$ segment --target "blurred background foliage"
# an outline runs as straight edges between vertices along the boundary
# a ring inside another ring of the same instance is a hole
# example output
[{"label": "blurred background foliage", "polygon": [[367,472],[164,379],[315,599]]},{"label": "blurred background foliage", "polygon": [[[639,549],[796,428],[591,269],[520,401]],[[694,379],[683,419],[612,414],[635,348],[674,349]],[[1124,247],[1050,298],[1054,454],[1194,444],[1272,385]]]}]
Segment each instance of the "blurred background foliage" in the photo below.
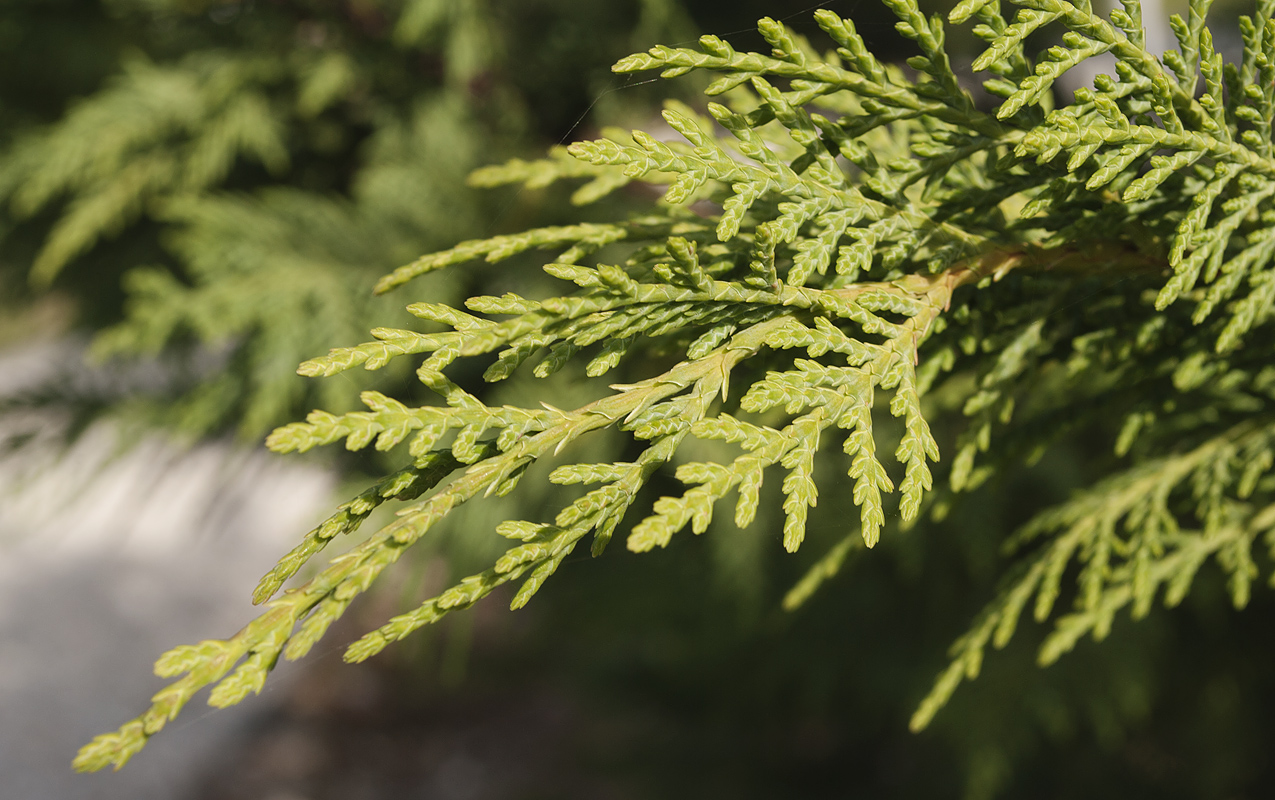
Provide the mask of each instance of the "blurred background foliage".
[{"label": "blurred background foliage", "polygon": [[[450,303],[476,292],[536,294],[534,260],[432,276],[381,299],[370,295],[375,278],[424,252],[498,232],[620,214],[652,199],[635,187],[587,209],[573,209],[564,190],[478,190],[465,183],[472,170],[595,134],[601,126],[650,127],[664,98],[702,104],[694,79],[641,83],[612,76],[608,66],[629,52],[718,32],[743,49],[761,46],[751,25],[764,14],[810,32],[807,2],[660,0],[4,0],[0,19],[0,347],[39,337],[87,336],[96,360],[159,359],[172,378],[93,407],[190,438],[232,435],[250,441],[315,407],[350,409],[361,388],[387,388],[403,400],[412,382],[403,370],[319,382],[294,375],[297,362],[363,338],[371,326],[407,324],[404,305],[425,297]],[[424,744],[462,731],[519,779],[470,781],[471,797],[1258,797],[1270,783],[1271,648],[1262,634],[1272,601],[1260,592],[1243,615],[1229,610],[1218,575],[1203,576],[1182,610],[1154,614],[1042,671],[1033,662],[1039,637],[1021,636],[919,737],[906,732],[907,718],[944,660],[944,650],[992,593],[1002,539],[1034,510],[1085,483],[1093,458],[1082,437],[1038,466],[967,496],[945,521],[888,537],[794,615],[780,610],[780,599],[807,566],[807,556],[781,557],[774,525],[716,529],[642,557],[614,548],[595,564],[569,564],[528,610],[512,616],[495,604],[421,634],[369,668],[321,669],[303,687],[336,681],[325,697],[349,696],[348,681],[373,679],[383,690],[355,713],[338,701],[286,708],[259,733],[298,723],[322,756],[300,772],[271,767],[215,770],[208,797],[260,797],[285,789],[312,798],[335,797],[359,779],[378,797],[446,797]],[[489,557],[499,506],[483,506],[455,519],[434,547],[349,619],[355,631]],[[822,3],[855,22],[884,59],[905,58],[884,9],[870,2]],[[829,545],[850,508],[831,494],[818,510]],[[355,485],[380,466],[347,457],[336,464]],[[251,764],[261,748],[251,741],[225,754],[227,765]]]}]

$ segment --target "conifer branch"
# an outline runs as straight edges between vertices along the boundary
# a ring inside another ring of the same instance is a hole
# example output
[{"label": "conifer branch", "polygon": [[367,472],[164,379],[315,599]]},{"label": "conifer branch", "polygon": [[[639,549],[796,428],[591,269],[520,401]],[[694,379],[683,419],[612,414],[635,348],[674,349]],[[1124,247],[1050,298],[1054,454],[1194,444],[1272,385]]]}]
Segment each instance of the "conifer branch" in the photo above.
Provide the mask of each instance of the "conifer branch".
[{"label": "conifer branch", "polygon": [[[1123,607],[1145,616],[1162,586],[1169,606],[1181,600],[1200,566],[1212,557],[1229,576],[1234,604],[1244,605],[1258,571],[1251,546],[1274,529],[1275,371],[1269,365],[1275,177],[1270,131],[1275,32],[1268,8],[1242,25],[1247,54],[1239,68],[1223,65],[1203,22],[1208,2],[1193,0],[1187,20],[1173,22],[1181,49],[1162,59],[1146,51],[1136,1],[1103,19],[1085,2],[1019,0],[1011,22],[995,0],[963,0],[948,18],[956,25],[973,19],[987,48],[975,63],[1000,106],[983,112],[959,83],[944,49],[945,27],[908,0],[886,0],[917,50],[914,79],[873,57],[850,21],[820,10],[815,19],[839,48],[825,59],[773,19],[759,23],[771,54],[743,53],[709,35],[695,49],[659,47],[618,62],[616,71],[716,72],[708,118],[672,105],[663,117],[686,141],[664,143],[640,132],[572,145],[541,162],[516,162],[478,172],[477,184],[586,180],[582,203],[633,180],[668,187],[650,213],[626,220],[558,226],[470,241],[420,258],[381,279],[379,293],[446,266],[550,250],[544,271],[575,288],[554,297],[471,297],[462,309],[433,301],[410,305],[419,327],[375,329],[374,340],[302,363],[301,375],[320,376],[422,356],[416,376],[440,401],[414,408],[375,391],[362,395],[368,410],[336,415],[320,411],[272,433],[268,444],[281,453],[344,441],[347,448],[407,449],[404,467],[341,508],[263,578],[255,598],[269,609],[233,638],[169,651],[156,668],[175,681],[143,716],[85,746],[75,764],[82,770],[124,763],[203,686],[214,685],[210,703],[226,706],[259,689],[276,659],[303,656],[356,597],[440,520],[464,503],[513,492],[531,464],[565,454],[550,482],[591,486],[548,521],[509,519],[495,532],[516,542],[494,564],[354,642],[345,658],[359,662],[454,609],[469,607],[505,583],[521,582],[510,605],[523,606],[587,536],[598,555],[627,519],[634,552],[666,546],[680,531],[707,532],[719,501],[734,496],[734,523],[754,523],[765,473],[782,470],[783,547],[798,550],[820,489],[845,478],[818,475],[815,453],[840,447],[859,521],[785,598],[795,609],[860,546],[876,546],[895,511],[905,524],[919,518],[933,493],[940,452],[922,396],[935,385],[956,396],[964,414],[951,466],[937,477],[951,493],[971,491],[1006,467],[1031,460],[1077,427],[1110,435],[1117,458],[1103,480],[1037,517],[1010,540],[1005,587],[952,648],[952,661],[911,721],[924,728],[961,682],[977,675],[988,645],[1004,646],[1029,602],[1042,623],[1052,614],[1070,565],[1079,565],[1074,612],[1060,617],[1040,656],[1051,663],[1086,633],[1102,639]],[[572,411],[527,402],[494,408],[455,378],[458,361],[484,365],[486,382],[503,381],[533,361],[537,378],[580,365],[591,380],[613,371],[637,378]],[[403,500],[396,519],[296,588],[279,591],[334,535],[353,531],[374,505]],[[1055,81],[1083,60],[1108,51],[1116,57],[1116,76],[1101,75],[1069,105],[1053,107]],[[570,461],[601,429],[623,430],[634,443],[632,460]],[[719,460],[687,461],[681,449],[688,439],[726,442],[739,452]],[[887,407],[899,430],[893,464],[886,465],[876,448]],[[1034,60],[1024,50],[1026,38],[1051,25],[1063,42]],[[648,504],[644,487],[666,470],[686,489]],[[673,362],[657,371],[635,356],[658,351]],[[720,208],[700,216],[682,207],[701,200]]]}]

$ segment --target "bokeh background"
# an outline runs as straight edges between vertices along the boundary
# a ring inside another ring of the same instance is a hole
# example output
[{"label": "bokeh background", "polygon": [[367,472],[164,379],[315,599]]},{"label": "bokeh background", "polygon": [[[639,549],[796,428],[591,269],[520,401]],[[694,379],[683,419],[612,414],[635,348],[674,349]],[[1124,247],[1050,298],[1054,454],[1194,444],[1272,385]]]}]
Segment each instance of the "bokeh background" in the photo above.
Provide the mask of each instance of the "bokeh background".
[{"label": "bokeh background", "polygon": [[[305,663],[281,666],[264,694],[226,712],[193,706],[119,774],[77,776],[68,767],[76,746],[136,714],[160,685],[149,664],[170,645],[229,634],[251,618],[250,587],[310,525],[388,466],[376,457],[337,452],[277,458],[258,448],[264,433],[317,407],[347,411],[365,387],[413,398],[411,373],[403,369],[314,381],[293,374],[304,358],[363,340],[369,327],[404,323],[408,301],[538,289],[532,259],[430,276],[382,299],[370,296],[376,277],[422,253],[469,238],[638,210],[653,197],[636,190],[582,210],[569,205],[570,188],[482,189],[465,182],[471,170],[596,135],[607,126],[658,128],[662,98],[703,105],[695,75],[667,82],[611,75],[616,59],[657,43],[690,44],[702,31],[725,35],[739,50],[765,47],[751,26],[763,14],[781,19],[826,47],[810,16],[820,6],[849,17],[885,60],[910,56],[876,1],[668,0],[3,0],[0,12],[0,795],[27,800],[230,800],[618,798],[1061,797],[1258,798],[1272,791],[1271,596],[1259,592],[1243,614],[1229,609],[1218,574],[1204,574],[1183,608],[1119,624],[1107,643],[1086,643],[1047,671],[1033,663],[1042,629],[1027,629],[919,736],[906,732],[908,716],[1005,567],[997,547],[1015,525],[1083,483],[1107,448],[1079,437],[1041,462],[966,497],[943,522],[890,533],[795,614],[780,611],[779,600],[820,549],[786,557],[764,518],[747,532],[721,528],[640,557],[620,549],[567,563],[527,609],[511,614],[496,597],[356,668],[339,664],[341,645],[453,577],[483,565],[498,548],[499,508],[460,516],[363,599]],[[1210,18],[1224,47],[1234,48],[1238,3],[1218,1]],[[818,512],[829,542],[847,514],[846,499],[828,490]],[[1151,42],[1169,46],[1155,3],[1144,2]],[[948,42],[966,64],[976,55],[968,31],[953,31]]]}]

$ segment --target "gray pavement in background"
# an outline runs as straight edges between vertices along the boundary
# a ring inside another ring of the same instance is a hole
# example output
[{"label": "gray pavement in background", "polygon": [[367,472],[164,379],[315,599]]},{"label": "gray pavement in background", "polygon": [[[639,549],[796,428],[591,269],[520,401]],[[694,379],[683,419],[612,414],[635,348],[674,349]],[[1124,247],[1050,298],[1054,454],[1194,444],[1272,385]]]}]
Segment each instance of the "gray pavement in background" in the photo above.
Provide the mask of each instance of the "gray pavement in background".
[{"label": "gray pavement in background", "polygon": [[[256,614],[248,599],[257,580],[330,506],[334,482],[330,474],[258,451],[218,442],[184,450],[156,435],[134,440],[112,423],[97,423],[68,443],[63,433],[70,419],[54,405],[37,409],[19,407],[0,413],[0,797],[11,800],[176,800],[190,796],[192,785],[220,747],[271,706],[292,667],[284,664],[263,694],[225,712],[208,709],[201,696],[121,772],[77,776],[69,766],[76,749],[95,735],[115,728],[145,709],[150,696],[166,683],[150,672],[156,656],[174,645],[230,635]],[[18,353],[0,353],[0,400],[56,384],[83,386],[110,379],[83,371],[75,344],[60,343],[25,347]]]}]

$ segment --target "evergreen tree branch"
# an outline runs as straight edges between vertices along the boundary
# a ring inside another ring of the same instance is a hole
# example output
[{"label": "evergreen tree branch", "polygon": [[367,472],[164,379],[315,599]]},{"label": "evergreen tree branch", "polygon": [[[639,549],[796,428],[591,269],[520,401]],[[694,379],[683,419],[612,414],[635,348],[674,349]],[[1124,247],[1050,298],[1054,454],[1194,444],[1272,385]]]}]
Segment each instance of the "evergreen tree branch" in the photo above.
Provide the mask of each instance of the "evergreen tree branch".
[{"label": "evergreen tree branch", "polygon": [[[412,461],[317,528],[263,580],[256,595],[269,609],[233,638],[169,651],[157,671],[177,679],[143,716],[85,746],[75,764],[80,770],[122,765],[201,687],[214,684],[210,703],[226,706],[259,689],[277,657],[301,657],[388,566],[461,504],[514,491],[529,468],[609,429],[628,432],[639,455],[628,461],[567,463],[551,472],[552,483],[594,485],[547,521],[506,520],[496,532],[518,542],[493,564],[354,642],[345,657],[356,662],[507,583],[521,581],[511,606],[521,608],[586,536],[597,556],[632,511],[642,515],[626,537],[631,551],[666,546],[681,530],[707,531],[718,501],[734,494],[737,526],[755,522],[765,472],[782,470],[783,547],[798,550],[825,478],[815,473],[815,453],[840,445],[860,521],[789,594],[784,605],[794,609],[858,547],[878,544],[897,483],[900,520],[916,520],[934,489],[939,447],[921,396],[932,389],[952,395],[966,417],[945,482],[950,493],[972,490],[998,470],[1038,455],[1076,425],[1110,436],[1119,458],[1100,481],[1028,523],[1008,545],[1018,557],[1000,593],[952,648],[953,659],[911,722],[923,728],[962,681],[977,675],[987,647],[1008,642],[1028,601],[1041,622],[1052,613],[1070,565],[1078,564],[1075,612],[1059,619],[1040,656],[1048,664],[1086,634],[1104,638],[1121,608],[1144,616],[1162,586],[1170,606],[1182,599],[1200,565],[1211,557],[1229,574],[1235,605],[1244,605],[1257,570],[1251,544],[1272,529],[1275,371],[1263,364],[1275,300],[1270,241],[1275,217],[1270,121],[1275,80],[1275,23],[1266,7],[1242,27],[1247,53],[1239,68],[1222,66],[1203,21],[1208,3],[1194,0],[1188,20],[1174,23],[1181,50],[1162,59],[1146,51],[1137,2],[1103,19],[1085,2],[1019,0],[1011,22],[994,1],[964,0],[949,16],[956,25],[977,18],[989,93],[1003,100],[992,113],[980,110],[952,73],[942,20],[925,17],[911,0],[886,0],[917,50],[911,77],[873,58],[850,21],[823,10],[815,18],[839,49],[825,59],[773,19],[758,25],[772,53],[739,53],[717,37],[703,37],[697,49],[659,47],[620,61],[615,70],[716,71],[710,119],[671,105],[663,117],[686,141],[663,143],[644,133],[574,144],[543,162],[513,162],[477,175],[485,184],[587,179],[584,201],[633,179],[666,185],[662,200],[643,216],[612,222],[563,225],[471,241],[419,258],[380,280],[379,293],[446,266],[554,251],[544,271],[576,288],[538,300],[513,294],[410,305],[421,326],[374,329],[374,340],[303,363],[300,374],[321,376],[423,356],[416,375],[441,403],[412,407],[374,391],[362,395],[367,411],[313,414],[270,435],[269,446],[283,453],[343,441],[348,449],[406,447]],[[483,365],[486,382],[506,380],[534,359],[537,378],[580,365],[588,379],[616,370],[638,378],[570,411],[526,402],[494,408],[457,378],[456,363]],[[296,588],[276,593],[333,535],[353,530],[373,506],[391,498],[406,501],[395,520]],[[1098,53],[1116,57],[1116,76],[1101,75],[1069,105],[1054,109],[1051,91],[1060,75]],[[734,456],[689,462],[679,451],[693,438],[734,445]],[[667,468],[686,489],[635,509],[654,475]],[[891,468],[876,453],[886,407],[901,431]],[[1062,29],[1062,43],[1032,60],[1023,43],[1045,25]],[[701,216],[682,207],[703,201],[718,208]],[[1159,393],[1138,398],[1121,387],[1131,383]]]}]

